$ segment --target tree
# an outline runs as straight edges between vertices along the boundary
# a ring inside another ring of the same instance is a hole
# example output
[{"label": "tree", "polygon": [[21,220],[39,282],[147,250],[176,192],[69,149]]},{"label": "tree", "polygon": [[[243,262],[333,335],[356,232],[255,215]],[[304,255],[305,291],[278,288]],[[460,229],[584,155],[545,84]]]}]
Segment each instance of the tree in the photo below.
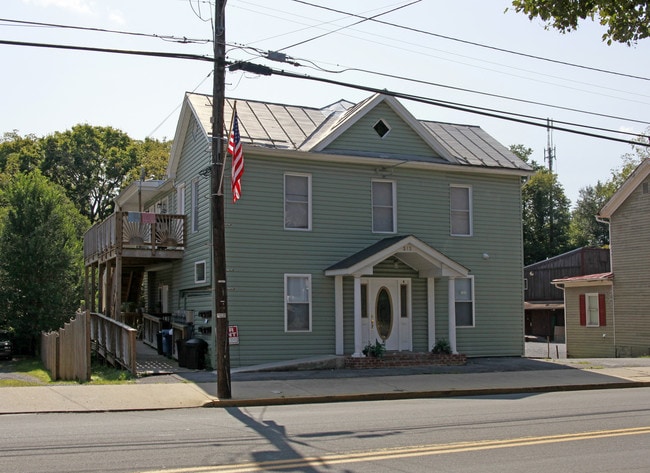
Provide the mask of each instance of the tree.
[{"label": "tree", "polygon": [[577,29],[580,21],[588,18],[592,20],[597,18],[600,24],[608,28],[601,38],[609,44],[614,41],[630,45],[650,36],[650,5],[648,1],[618,0],[513,0],[512,4],[516,12],[524,12],[531,20],[539,18],[546,23],[546,28],[552,27],[563,33],[570,32]]},{"label": "tree", "polygon": [[588,186],[579,190],[579,197],[572,212],[572,217],[570,225],[569,234],[570,243],[572,247],[577,247],[594,246],[601,247],[609,245],[609,228],[607,224],[597,221],[596,218],[600,210],[613,194],[617,188],[610,182],[603,183],[599,180],[595,186]]},{"label": "tree", "polygon": [[18,347],[31,354],[35,353],[41,332],[56,329],[69,319],[79,305],[81,297],[82,235],[89,224],[79,213],[60,187],[50,182],[37,170],[27,174],[21,173],[14,175],[3,190],[3,199],[7,207],[0,223],[0,324],[9,327],[14,331]]},{"label": "tree", "polygon": [[95,127],[82,123],[65,132],[58,132],[44,138],[41,144],[44,155],[42,166],[43,174],[52,181],[62,186],[68,196],[72,200],[83,215],[93,223],[103,220],[112,213],[114,206],[114,199],[123,185],[127,173],[138,165],[137,149],[128,135],[123,132],[110,127]]},{"label": "tree", "polygon": [[17,172],[28,172],[39,167],[42,160],[42,154],[38,138],[34,135],[21,136],[16,130],[4,134],[0,139],[0,172],[9,174]]},{"label": "tree", "polygon": [[172,143],[171,141],[161,141],[149,138],[147,138],[143,141],[135,141],[134,146],[136,150],[138,165],[130,170],[123,185],[126,186],[132,182],[140,179],[143,170],[145,178],[162,180],[166,178],[167,174],[167,169]]},{"label": "tree", "polygon": [[522,190],[523,212],[524,264],[528,265],[562,253],[568,250],[568,236],[570,217],[569,207],[570,203],[566,197],[563,188],[557,179],[557,175],[542,167],[523,185]]}]

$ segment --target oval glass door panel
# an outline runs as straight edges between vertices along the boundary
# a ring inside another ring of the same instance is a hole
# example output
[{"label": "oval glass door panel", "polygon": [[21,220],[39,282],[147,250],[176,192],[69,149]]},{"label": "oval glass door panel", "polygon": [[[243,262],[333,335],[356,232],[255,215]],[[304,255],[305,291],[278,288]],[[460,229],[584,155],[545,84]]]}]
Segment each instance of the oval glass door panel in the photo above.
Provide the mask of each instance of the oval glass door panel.
[{"label": "oval glass door panel", "polygon": [[393,320],[393,312],[391,298],[389,290],[385,287],[383,287],[377,292],[376,307],[376,311],[375,316],[377,332],[381,339],[384,341],[389,338],[392,330]]}]

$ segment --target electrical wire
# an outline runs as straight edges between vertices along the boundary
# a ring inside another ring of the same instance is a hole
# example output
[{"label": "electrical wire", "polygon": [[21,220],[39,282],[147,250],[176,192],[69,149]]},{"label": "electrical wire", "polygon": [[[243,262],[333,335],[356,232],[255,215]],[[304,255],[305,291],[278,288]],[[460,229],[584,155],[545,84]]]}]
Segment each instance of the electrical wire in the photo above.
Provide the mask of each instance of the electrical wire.
[{"label": "electrical wire", "polygon": [[212,39],[195,39],[184,37],[180,37],[165,35],[150,34],[100,28],[84,27],[79,26],[49,23],[0,18],[0,22],[14,23],[16,24],[33,26],[57,28],[108,33],[134,36],[154,38],[181,43],[189,43],[204,44],[212,42]]},{"label": "electrical wire", "polygon": [[374,22],[393,27],[448,40],[501,52],[553,63],[608,74],[641,80],[650,81],[650,78],[598,68],[548,58],[497,47],[471,41],[434,33],[428,31],[394,23],[372,18],[368,18],[360,15],[324,6],[311,3],[304,0],[290,0],[294,2],[329,11],[361,18],[367,19]]},{"label": "electrical wire", "polygon": [[[636,134],[638,141],[597,134],[554,125],[549,125],[546,118],[521,115],[509,112],[486,109],[479,107],[438,100],[415,95],[391,91],[387,89],[383,89],[313,76],[303,75],[281,70],[264,67],[269,71],[268,74],[313,81],[346,87],[378,94],[382,94],[417,102],[456,110],[529,125],[595,138],[618,142],[632,145],[650,147],[650,135]],[[574,125],[581,127],[587,127],[583,125]]]},{"label": "electrical wire", "polygon": [[420,2],[422,0],[415,0],[409,3],[404,4],[386,11],[382,12],[367,18],[364,18],[354,23],[327,32],[291,45],[282,48],[277,51],[283,51],[290,48],[304,44],[323,37],[357,25],[376,18],[402,9],[412,5]]}]

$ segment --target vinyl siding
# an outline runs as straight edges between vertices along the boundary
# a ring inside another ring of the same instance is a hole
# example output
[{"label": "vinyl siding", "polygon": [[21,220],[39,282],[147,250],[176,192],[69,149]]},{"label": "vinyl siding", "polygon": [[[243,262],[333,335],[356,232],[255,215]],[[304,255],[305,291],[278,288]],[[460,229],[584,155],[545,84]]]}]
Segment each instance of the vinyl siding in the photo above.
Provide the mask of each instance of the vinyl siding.
[{"label": "vinyl siding", "polygon": [[[361,149],[364,153],[387,154],[410,156],[431,157],[433,152],[430,146],[397,115],[388,105],[382,103],[368,113],[327,147],[325,151],[347,151],[352,150],[357,153]],[[383,120],[391,129],[382,139],[373,128],[379,120]]]},{"label": "vinyl siding", "polygon": [[647,302],[650,297],[650,251],[648,251],[648,235],[650,231],[650,194],[643,194],[643,184],[640,184],[611,216],[610,236],[612,267],[615,279],[616,329],[617,356],[638,356],[650,354],[650,313]]},{"label": "vinyl siding", "polygon": [[[601,286],[588,288],[582,287],[569,287],[565,289],[565,325],[566,335],[567,357],[572,358],[587,358],[610,357],[616,357],[614,343],[616,339],[614,329],[618,324],[614,320],[614,310],[612,304],[612,286]],[[606,325],[597,327],[580,325],[580,313],[579,300],[580,294],[595,293],[606,294]]]},{"label": "vinyl siding", "polygon": [[[333,353],[335,345],[334,330],[334,278],[324,276],[323,270],[388,235],[371,232],[371,180],[376,177],[375,166],[318,163],[260,156],[249,153],[246,158],[242,200],[233,205],[227,198],[226,213],[226,235],[230,323],[239,327],[241,346],[234,348],[233,366]],[[389,177],[397,182],[397,234],[412,234],[469,268],[475,277],[476,328],[458,330],[458,349],[470,356],[508,355],[515,356],[523,354],[523,295],[520,208],[520,180],[518,176],[474,175],[435,171],[427,172],[398,166]],[[309,173],[312,177],[313,230],[308,232],[283,230],[283,177],[285,172]],[[284,273],[312,275],[312,330],[308,333],[284,333]],[[473,193],[474,237],[450,237],[449,232],[449,183],[472,185]],[[415,278],[413,282],[413,345],[415,350],[427,350],[426,299],[426,280]],[[436,327],[438,336],[447,335],[447,279],[438,279],[436,283]],[[353,351],[353,327],[351,299],[352,278],[345,278],[345,294],[344,341],[347,354]],[[484,253],[491,255],[487,261],[481,257]],[[257,353],[268,353],[262,360]]]}]

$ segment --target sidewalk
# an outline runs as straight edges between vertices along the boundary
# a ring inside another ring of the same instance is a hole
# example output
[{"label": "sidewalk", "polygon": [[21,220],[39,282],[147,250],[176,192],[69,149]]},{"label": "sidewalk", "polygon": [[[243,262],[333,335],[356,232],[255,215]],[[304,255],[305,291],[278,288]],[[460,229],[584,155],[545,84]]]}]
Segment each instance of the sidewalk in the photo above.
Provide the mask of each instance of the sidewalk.
[{"label": "sidewalk", "polygon": [[547,360],[524,358],[483,358],[468,360],[467,365],[459,367],[426,367],[366,370],[324,370],[248,372],[233,370],[231,378],[232,399],[217,399],[216,372],[189,371],[140,379],[137,383],[120,385],[54,385],[27,387],[0,388],[0,414],[44,413],[49,412],[100,412],[205,407],[220,407],[399,399],[508,394],[517,393],[526,394],[557,391],[638,387],[650,387],[650,358],[570,360],[565,359]]}]

